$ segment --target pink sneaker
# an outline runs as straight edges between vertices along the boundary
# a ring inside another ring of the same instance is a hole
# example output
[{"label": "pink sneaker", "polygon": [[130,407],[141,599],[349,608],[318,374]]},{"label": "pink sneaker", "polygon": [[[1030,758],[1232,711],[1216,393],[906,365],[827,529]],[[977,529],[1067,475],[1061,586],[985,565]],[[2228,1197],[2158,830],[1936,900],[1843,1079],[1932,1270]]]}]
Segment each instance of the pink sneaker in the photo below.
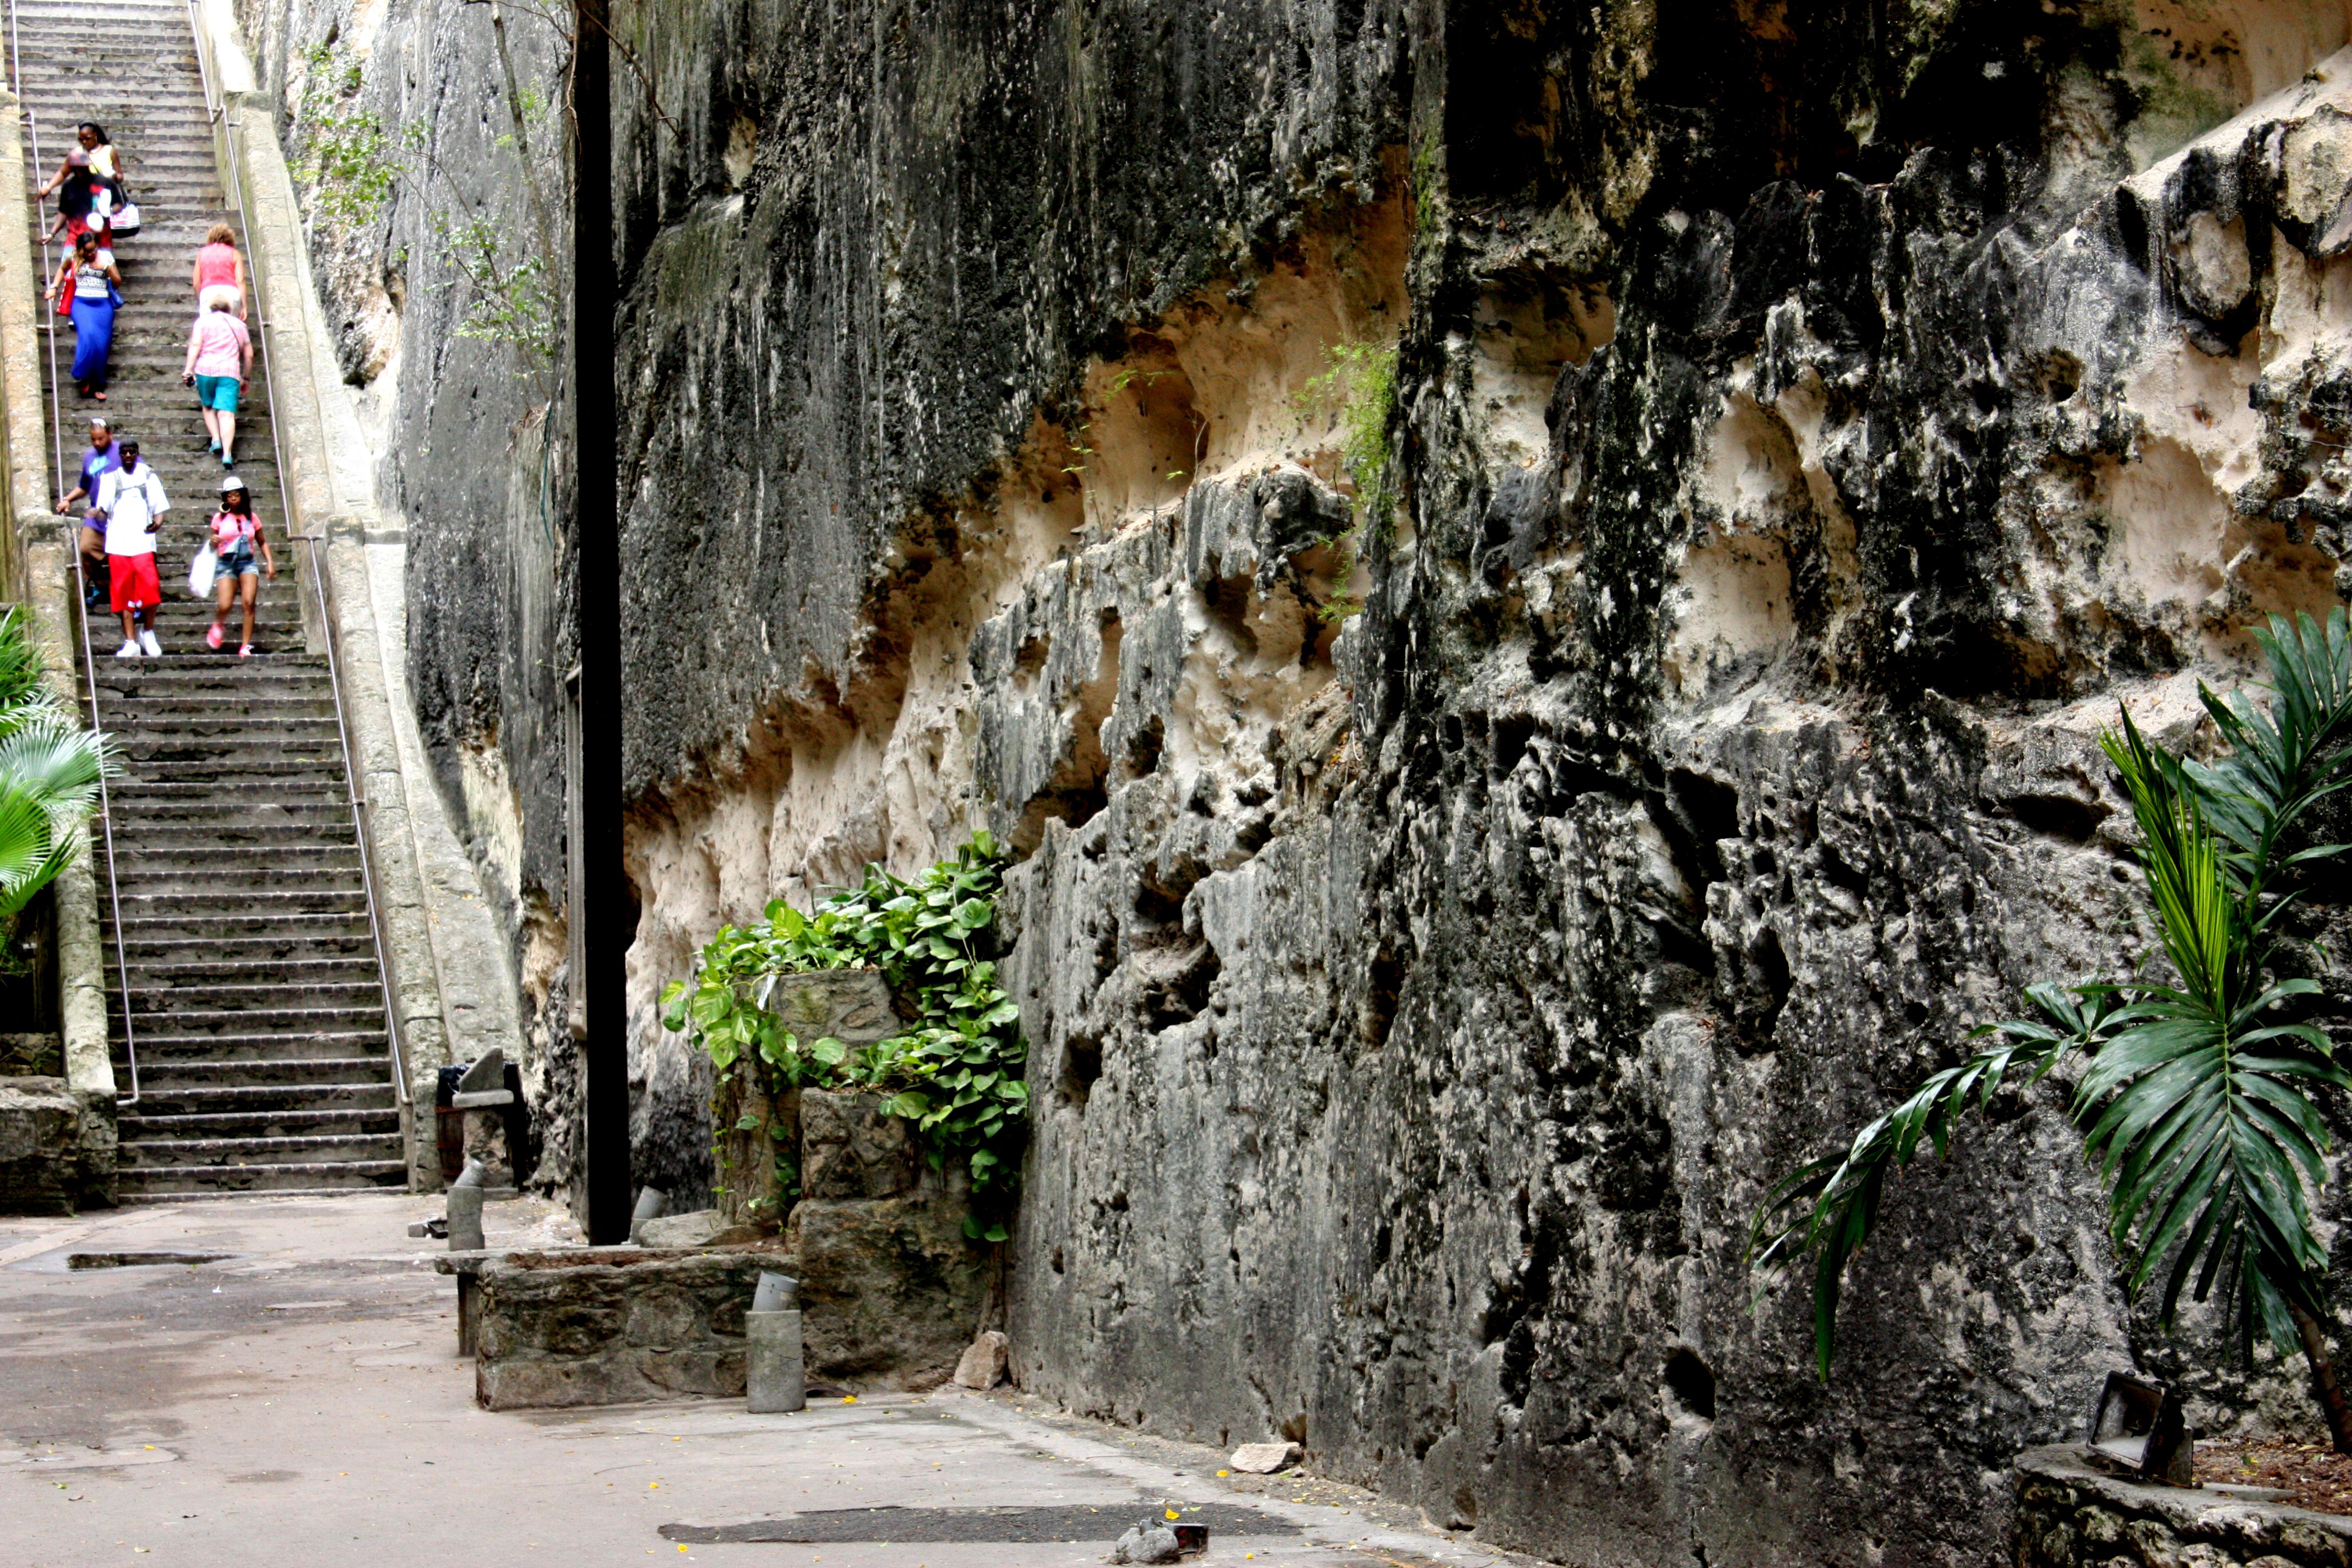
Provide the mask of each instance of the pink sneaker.
[{"label": "pink sneaker", "polygon": [[222,646],[224,636],[224,626],[216,621],[208,630],[205,639],[208,647],[217,649]]},{"label": "pink sneaker", "polygon": [[248,658],[253,654],[253,645],[246,643],[240,646],[238,658]]}]

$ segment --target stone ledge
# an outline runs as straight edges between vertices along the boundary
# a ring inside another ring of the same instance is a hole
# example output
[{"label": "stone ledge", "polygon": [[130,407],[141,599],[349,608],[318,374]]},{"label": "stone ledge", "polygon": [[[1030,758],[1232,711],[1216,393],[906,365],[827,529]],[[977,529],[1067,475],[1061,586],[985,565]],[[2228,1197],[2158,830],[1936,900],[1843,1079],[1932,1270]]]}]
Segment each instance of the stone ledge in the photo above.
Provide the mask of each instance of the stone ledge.
[{"label": "stone ledge", "polygon": [[0,1213],[69,1214],[89,1206],[110,1206],[115,1197],[116,1129],[112,1093],[78,1090],[59,1077],[22,1076],[0,1079]]},{"label": "stone ledge", "polygon": [[2017,1501],[2016,1557],[2017,1568],[2352,1568],[2352,1518],[2326,1514],[2231,1489],[2144,1485],[2093,1469],[2075,1445],[2053,1445],[2021,1454],[2011,1474]]}]

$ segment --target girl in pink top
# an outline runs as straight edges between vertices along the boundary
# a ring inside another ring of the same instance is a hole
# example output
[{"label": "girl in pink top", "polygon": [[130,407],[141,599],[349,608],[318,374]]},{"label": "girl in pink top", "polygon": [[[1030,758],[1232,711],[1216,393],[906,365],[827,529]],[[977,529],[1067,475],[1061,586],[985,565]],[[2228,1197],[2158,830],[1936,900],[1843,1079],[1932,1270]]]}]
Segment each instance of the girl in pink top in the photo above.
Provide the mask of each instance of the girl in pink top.
[{"label": "girl in pink top", "polygon": [[[243,636],[238,657],[247,658],[252,655],[256,595],[262,568],[274,582],[275,565],[268,542],[253,511],[250,495],[241,480],[231,475],[221,482],[221,506],[210,521],[210,542],[216,553],[217,611],[206,637],[207,646],[217,650],[223,644],[226,623],[235,599],[242,595]],[[257,565],[254,555],[257,548],[261,561]]]},{"label": "girl in pink top", "polygon": [[192,326],[184,367],[184,384],[196,388],[206,428],[213,437],[212,449],[219,454],[223,468],[233,468],[232,451],[239,393],[254,355],[250,336],[244,323],[230,314],[228,300],[216,297]]},{"label": "girl in pink top", "polygon": [[200,311],[208,310],[215,298],[226,298],[241,321],[247,320],[241,256],[236,247],[234,232],[226,223],[215,223],[207,233],[205,243],[196,254],[192,284],[197,293]]}]

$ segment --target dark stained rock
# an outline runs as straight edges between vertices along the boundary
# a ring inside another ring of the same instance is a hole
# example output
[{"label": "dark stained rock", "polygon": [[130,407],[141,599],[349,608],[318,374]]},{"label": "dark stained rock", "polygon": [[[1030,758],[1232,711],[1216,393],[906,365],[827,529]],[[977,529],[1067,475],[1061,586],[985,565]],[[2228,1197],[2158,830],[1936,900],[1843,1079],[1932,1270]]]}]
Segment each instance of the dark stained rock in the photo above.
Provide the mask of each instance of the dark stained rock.
[{"label": "dark stained rock", "polygon": [[801,1181],[804,1199],[887,1198],[911,1191],[917,1184],[918,1152],[908,1122],[883,1113],[878,1097],[804,1089],[800,1098]]},{"label": "dark stained rock", "polygon": [[929,1174],[918,1189],[881,1200],[805,1198],[793,1209],[785,1235],[801,1279],[806,1363],[810,1378],[913,1388],[934,1386],[951,1376],[980,1321],[988,1276],[987,1248],[964,1236],[968,1203]]}]

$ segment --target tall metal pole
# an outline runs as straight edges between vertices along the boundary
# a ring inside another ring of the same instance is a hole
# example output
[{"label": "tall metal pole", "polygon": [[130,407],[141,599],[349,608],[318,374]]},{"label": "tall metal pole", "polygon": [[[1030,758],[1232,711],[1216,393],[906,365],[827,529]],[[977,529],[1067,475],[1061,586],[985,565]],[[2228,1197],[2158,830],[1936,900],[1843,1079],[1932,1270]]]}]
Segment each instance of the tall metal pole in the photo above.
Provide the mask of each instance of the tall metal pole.
[{"label": "tall metal pole", "polygon": [[597,1246],[625,1242],[632,1209],[624,958],[634,921],[621,850],[622,804],[620,612],[614,320],[617,289],[613,259],[609,12],[607,0],[574,0],[574,54],[570,92],[578,153],[574,184],[573,401],[577,455],[581,763],[580,841],[568,848],[582,863],[583,973],[574,980],[585,992],[585,1143],[589,1239]]}]

